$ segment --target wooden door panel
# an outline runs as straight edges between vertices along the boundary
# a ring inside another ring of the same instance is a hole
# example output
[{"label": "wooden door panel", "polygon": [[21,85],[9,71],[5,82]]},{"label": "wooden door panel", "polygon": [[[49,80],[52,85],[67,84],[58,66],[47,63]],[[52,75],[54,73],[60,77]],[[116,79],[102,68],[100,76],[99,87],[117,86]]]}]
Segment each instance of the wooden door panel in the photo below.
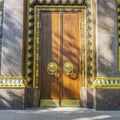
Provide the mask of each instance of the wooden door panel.
[{"label": "wooden door panel", "polygon": [[[56,13],[52,13],[52,24],[51,22],[52,26],[52,34],[51,32],[52,36],[52,42],[51,40],[52,44],[52,61],[56,63],[57,65],[57,73],[54,77],[53,75],[54,80],[51,81],[51,98],[53,99],[57,99],[59,98],[60,90],[60,84],[59,86],[60,82],[59,84],[60,80],[60,21],[59,17],[60,19],[60,14]],[[50,76],[51,78],[53,77],[51,76]]]},{"label": "wooden door panel", "polygon": [[59,70],[60,60],[60,40],[59,33],[60,35],[59,28],[59,14],[55,13],[47,12],[41,12],[41,16],[40,14],[41,20],[41,27],[40,42],[41,46],[40,50],[41,60],[40,68],[41,80],[40,84],[41,94],[41,99],[59,99],[59,75],[57,74],[56,76],[48,75],[47,70],[47,64],[48,66],[49,62],[53,62],[57,63],[58,67],[58,71],[61,71]]},{"label": "wooden door panel", "polygon": [[63,79],[62,98],[65,99],[76,99],[80,98],[80,90],[79,81],[80,83],[79,74],[79,67],[80,63],[79,65],[80,60],[79,62],[80,50],[80,39],[79,32],[80,34],[79,23],[79,13],[63,13],[63,64],[67,62],[71,62],[73,65],[73,74],[68,76],[63,73]]},{"label": "wooden door panel", "polygon": [[[80,18],[80,13],[78,12],[40,12],[41,27],[40,32],[40,54],[41,58],[40,67],[40,99],[44,101],[45,99],[48,100],[59,100],[59,102],[62,106],[62,100],[77,99],[77,101],[80,97],[80,77],[79,73],[80,65],[80,30],[79,26]],[[57,74],[52,76],[47,73],[47,66],[50,62],[54,62],[56,63],[58,68],[57,73]],[[63,68],[63,64],[67,62],[71,62],[73,64],[74,70],[72,75],[65,75]]]}]

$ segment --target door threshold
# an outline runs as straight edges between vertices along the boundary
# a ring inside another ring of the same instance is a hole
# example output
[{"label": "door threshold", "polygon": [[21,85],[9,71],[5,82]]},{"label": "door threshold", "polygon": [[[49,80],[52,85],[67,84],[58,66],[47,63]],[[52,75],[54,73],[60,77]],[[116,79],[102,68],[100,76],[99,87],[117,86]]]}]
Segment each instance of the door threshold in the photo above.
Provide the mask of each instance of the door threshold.
[{"label": "door threshold", "polygon": [[59,100],[55,100],[45,99],[41,99],[40,102],[40,107],[80,107],[80,100],[68,99],[62,99],[61,102],[61,106],[59,106]]},{"label": "door threshold", "polygon": [[59,107],[59,100],[55,100],[45,99],[41,99],[40,102],[40,107]]}]

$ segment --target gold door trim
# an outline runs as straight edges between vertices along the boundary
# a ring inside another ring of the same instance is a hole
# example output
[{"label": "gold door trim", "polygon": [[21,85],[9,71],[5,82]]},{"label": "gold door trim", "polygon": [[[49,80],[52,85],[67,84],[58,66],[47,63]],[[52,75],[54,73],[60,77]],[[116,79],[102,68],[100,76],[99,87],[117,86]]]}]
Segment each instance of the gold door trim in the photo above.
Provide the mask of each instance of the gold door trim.
[{"label": "gold door trim", "polygon": [[[83,22],[82,23],[81,27],[84,27],[84,29],[86,28],[85,26],[86,18],[85,16],[86,12],[86,6],[42,6],[36,5],[34,11],[34,21],[35,19],[34,24],[34,39],[35,45],[34,43],[34,48],[37,48],[35,49],[34,50],[34,71],[33,69],[34,73],[34,77],[33,81],[34,79],[33,85],[34,87],[38,86],[38,82],[39,74],[38,72],[39,70],[38,66],[39,62],[38,62],[41,57],[39,54],[39,48],[36,46],[39,46],[40,42],[39,44],[40,39],[38,38],[40,38],[38,30],[39,31],[41,29],[41,25],[40,18],[39,14],[36,14],[40,12],[38,11],[47,11],[51,12],[56,11],[56,10],[60,12],[61,11],[69,12],[70,11],[74,12],[75,10],[75,12],[78,11],[78,12],[81,11],[82,13],[82,18],[81,18]],[[83,43],[83,42],[87,41],[86,40],[84,31],[85,32],[86,30],[80,30],[82,31],[81,35],[82,34],[82,44],[84,44],[84,45],[80,45],[83,47],[86,44]],[[84,57],[84,55],[82,55],[81,59],[82,60],[83,60],[82,57]],[[83,54],[85,54],[84,51]],[[84,67],[83,71],[85,69]],[[85,73],[83,72],[82,72],[83,74]],[[84,49],[85,51],[85,46]]]}]

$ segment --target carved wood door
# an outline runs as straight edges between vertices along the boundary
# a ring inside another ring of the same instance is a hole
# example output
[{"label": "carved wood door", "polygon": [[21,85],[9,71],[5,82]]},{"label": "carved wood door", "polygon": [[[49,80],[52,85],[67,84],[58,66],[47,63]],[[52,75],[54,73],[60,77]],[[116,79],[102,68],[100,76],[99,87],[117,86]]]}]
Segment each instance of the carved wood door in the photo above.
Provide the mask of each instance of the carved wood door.
[{"label": "carved wood door", "polygon": [[80,42],[81,36],[80,38],[81,32],[80,25],[81,17],[81,13],[79,12],[74,12],[70,11],[72,12],[40,12],[40,18],[41,24],[40,33],[40,53],[41,59],[39,69],[40,77],[40,84],[39,82],[40,88],[40,105],[43,106],[79,106],[80,100],[80,95],[81,79],[80,70],[81,72],[80,58],[81,52],[80,54],[81,48],[80,49],[81,44]]}]

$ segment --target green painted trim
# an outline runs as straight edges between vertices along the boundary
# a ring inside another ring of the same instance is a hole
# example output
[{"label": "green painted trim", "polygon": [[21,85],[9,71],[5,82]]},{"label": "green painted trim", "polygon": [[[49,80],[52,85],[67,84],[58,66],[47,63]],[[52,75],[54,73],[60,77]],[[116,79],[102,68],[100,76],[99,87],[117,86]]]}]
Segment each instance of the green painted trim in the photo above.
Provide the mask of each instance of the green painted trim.
[{"label": "green painted trim", "polygon": [[20,87],[18,88],[23,88],[27,86],[26,79],[25,81],[24,77],[20,76],[21,77],[17,76],[0,76],[0,88],[16,88]]},{"label": "green painted trim", "polygon": [[109,78],[104,79],[106,78],[102,79],[97,79],[93,81],[93,88],[106,89],[120,89],[120,77],[119,79],[113,78],[109,79]]}]

